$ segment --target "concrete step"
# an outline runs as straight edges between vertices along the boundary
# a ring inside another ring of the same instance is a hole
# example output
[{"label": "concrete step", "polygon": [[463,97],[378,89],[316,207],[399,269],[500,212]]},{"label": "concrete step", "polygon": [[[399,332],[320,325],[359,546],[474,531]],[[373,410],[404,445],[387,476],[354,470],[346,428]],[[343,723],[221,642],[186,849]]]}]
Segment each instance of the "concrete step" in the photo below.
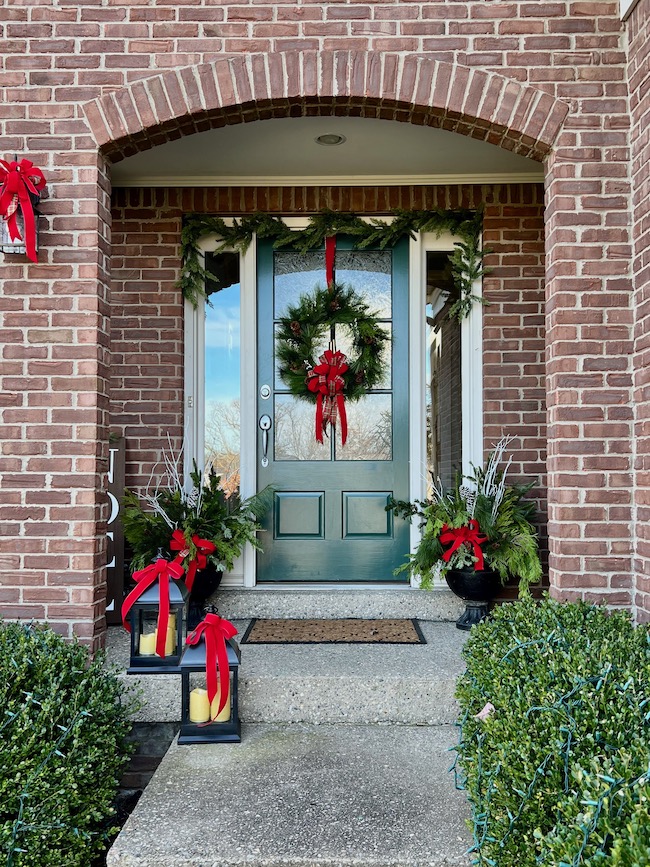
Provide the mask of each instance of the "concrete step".
[{"label": "concrete step", "polygon": [[457,735],[455,727],[244,725],[241,745],[172,746],[108,854],[107,867],[340,867],[447,867],[470,864],[467,850],[472,840],[463,822],[469,813],[464,794],[455,789],[453,775],[448,772]]},{"label": "concrete step", "polygon": [[430,591],[421,591],[405,586],[394,586],[386,588],[322,587],[293,587],[264,585],[249,589],[220,588],[213,598],[221,616],[229,619],[270,618],[348,618],[352,617],[375,618],[415,618],[428,621],[455,621],[464,609],[464,604],[445,587],[440,586]]},{"label": "concrete step", "polygon": [[[314,723],[395,723],[403,725],[437,725],[454,722],[457,712],[454,697],[455,681],[463,669],[461,653],[466,634],[457,629],[452,622],[419,622],[427,643],[422,645],[327,645],[241,645],[242,657],[240,672],[240,718],[246,722]],[[142,689],[144,703],[137,721],[174,721],[180,719],[180,677],[163,675],[130,676],[123,673],[119,676]],[[119,628],[109,630],[108,660],[124,673],[128,664],[128,643],[126,634]],[[249,621],[234,621],[242,636]]]}]

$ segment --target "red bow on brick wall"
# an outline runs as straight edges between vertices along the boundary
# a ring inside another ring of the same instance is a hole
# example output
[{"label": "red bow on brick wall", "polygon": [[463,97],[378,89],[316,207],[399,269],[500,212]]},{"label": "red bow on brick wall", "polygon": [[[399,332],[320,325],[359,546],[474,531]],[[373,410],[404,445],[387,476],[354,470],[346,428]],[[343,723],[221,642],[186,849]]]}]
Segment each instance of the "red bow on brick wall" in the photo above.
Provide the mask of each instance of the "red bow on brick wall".
[{"label": "red bow on brick wall", "polygon": [[18,229],[17,212],[19,207],[23,215],[26,253],[30,260],[37,262],[36,245],[36,226],[32,200],[30,195],[38,198],[46,183],[43,172],[27,159],[10,162],[0,159],[0,213],[7,224],[12,241],[23,240]]}]

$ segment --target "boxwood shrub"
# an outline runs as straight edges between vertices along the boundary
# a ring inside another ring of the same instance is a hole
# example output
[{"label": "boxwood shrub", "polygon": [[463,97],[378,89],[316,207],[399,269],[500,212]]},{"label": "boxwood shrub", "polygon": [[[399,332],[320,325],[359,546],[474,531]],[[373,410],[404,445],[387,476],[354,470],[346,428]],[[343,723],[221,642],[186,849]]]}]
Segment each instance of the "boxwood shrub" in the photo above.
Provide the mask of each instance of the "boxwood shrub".
[{"label": "boxwood shrub", "polygon": [[650,860],[650,635],[646,626],[634,627],[627,615],[580,603],[561,603],[545,598],[539,604],[530,599],[500,606],[491,619],[472,630],[465,648],[466,670],[456,691],[461,705],[461,732],[457,761],[460,783],[466,787],[472,808],[474,864],[512,867],[597,867],[648,867]]},{"label": "boxwood shrub", "polygon": [[111,835],[112,804],[122,770],[130,752],[125,740],[129,730],[130,700],[125,698],[120,682],[104,668],[101,654],[91,661],[85,648],[75,642],[66,642],[47,627],[0,623],[0,864],[8,867],[88,867]]}]

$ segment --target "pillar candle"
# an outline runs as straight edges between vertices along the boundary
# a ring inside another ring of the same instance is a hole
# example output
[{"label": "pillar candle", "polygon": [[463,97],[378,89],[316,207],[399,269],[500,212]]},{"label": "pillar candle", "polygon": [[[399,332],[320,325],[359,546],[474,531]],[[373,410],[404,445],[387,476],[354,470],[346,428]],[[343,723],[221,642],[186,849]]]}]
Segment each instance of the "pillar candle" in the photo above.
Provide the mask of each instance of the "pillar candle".
[{"label": "pillar candle", "polygon": [[[175,626],[168,625],[167,634],[165,648],[165,656],[173,655],[176,650],[176,631]],[[154,635],[157,639],[158,630],[156,628]]]},{"label": "pillar candle", "polygon": [[156,637],[155,633],[141,633],[139,637],[139,655],[146,656],[155,655]]},{"label": "pillar candle", "polygon": [[190,722],[197,723],[206,723],[210,718],[210,704],[208,698],[207,690],[200,688],[195,688],[190,692],[189,701],[189,716]]},{"label": "pillar candle", "polygon": [[211,718],[213,722],[226,722],[230,720],[231,713],[230,700],[230,681],[228,677],[227,684],[228,693],[226,703],[219,714],[216,716],[219,705],[221,696],[221,685],[219,682],[216,695],[211,705]]}]

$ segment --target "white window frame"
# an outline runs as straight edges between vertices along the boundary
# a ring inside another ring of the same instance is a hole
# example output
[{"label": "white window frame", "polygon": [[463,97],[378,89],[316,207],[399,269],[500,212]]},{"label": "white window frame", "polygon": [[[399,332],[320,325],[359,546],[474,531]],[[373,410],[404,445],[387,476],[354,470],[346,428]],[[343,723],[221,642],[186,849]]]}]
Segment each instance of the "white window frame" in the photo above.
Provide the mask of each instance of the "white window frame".
[{"label": "white window frame", "polygon": [[[426,324],[424,313],[426,301],[426,254],[430,251],[450,251],[456,239],[450,235],[421,234],[409,242],[409,396],[410,418],[409,467],[409,498],[422,499],[426,495],[425,376]],[[256,346],[257,340],[256,305],[257,270],[256,265],[256,238],[240,259],[241,311],[240,334],[240,381],[241,385],[240,472],[242,497],[252,496],[256,489],[257,419]],[[483,464],[482,305],[474,302],[470,315],[461,322],[462,440],[463,472],[469,472],[471,464]],[[205,405],[204,389],[205,365],[205,312],[201,303],[197,308],[185,301],[185,469],[186,477],[194,459],[203,470]],[[256,559],[254,549],[249,544],[232,572],[225,575],[221,586],[253,588],[256,582]],[[215,249],[218,239],[216,235],[203,238],[199,247],[202,255]],[[284,218],[287,225],[298,229],[308,224],[305,217]],[[411,551],[418,545],[420,529],[412,523],[410,537]],[[474,295],[481,296],[481,282],[474,284]]]},{"label": "white window frame", "polygon": [[[256,400],[243,400],[244,395],[256,395],[256,383],[256,238],[254,237],[246,253],[240,255],[240,492],[243,499],[252,495],[256,492]],[[185,423],[184,474],[188,478],[194,460],[200,469],[204,470],[205,442],[205,308],[201,300],[196,308],[186,299],[184,309],[185,370],[184,375],[185,399]],[[241,556],[235,563],[233,570],[224,575],[221,587],[255,587],[256,551],[247,543]],[[203,267],[206,253],[214,251],[220,239],[216,234],[201,239],[199,246]]]},{"label": "white window frame", "polygon": [[640,0],[620,0],[620,18],[624,21],[629,17],[634,9],[638,4]]},{"label": "white window frame", "polygon": [[[409,271],[410,300],[409,313],[409,356],[410,454],[409,487],[411,500],[425,498],[427,481],[426,404],[424,397],[426,385],[426,320],[423,314],[426,306],[426,256],[429,251],[451,251],[457,238],[449,234],[438,235],[422,233],[410,242]],[[472,465],[483,465],[483,305],[475,301],[468,316],[461,321],[461,394],[462,416],[462,473],[469,473]],[[421,538],[421,532],[416,522],[412,522],[410,534],[411,552],[415,550]],[[481,280],[473,284],[473,295],[482,296]],[[418,580],[411,578],[411,586],[418,586]]]}]

